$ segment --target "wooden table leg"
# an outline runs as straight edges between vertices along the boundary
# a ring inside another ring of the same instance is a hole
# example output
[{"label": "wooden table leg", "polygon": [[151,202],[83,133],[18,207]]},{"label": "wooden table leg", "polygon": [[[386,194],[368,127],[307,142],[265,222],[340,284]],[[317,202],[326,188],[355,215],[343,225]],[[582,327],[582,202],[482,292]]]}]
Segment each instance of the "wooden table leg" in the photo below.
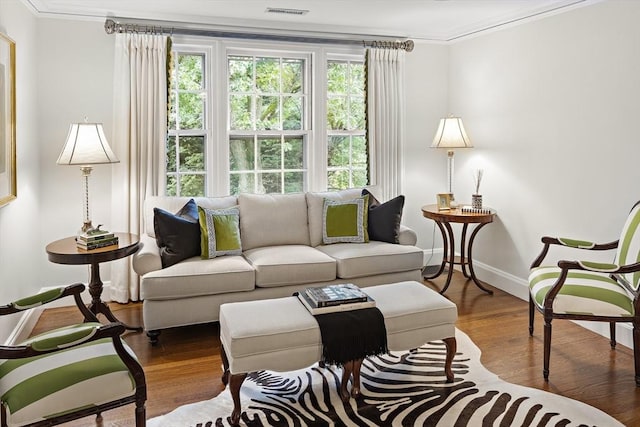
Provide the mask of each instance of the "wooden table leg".
[{"label": "wooden table leg", "polygon": [[234,408],[232,412],[230,421],[232,425],[236,426],[239,425],[240,417],[242,412],[241,408],[240,395],[240,389],[247,375],[246,373],[241,374],[230,374],[230,391],[234,405]]},{"label": "wooden table leg", "polygon": [[89,310],[96,316],[101,313],[111,322],[120,322],[126,329],[136,331],[142,331],[144,327],[132,326],[128,325],[118,320],[106,304],[101,300],[101,296],[103,289],[103,282],[101,281],[98,262],[92,262],[90,268],[90,282],[88,287],[92,300],[89,306]]},{"label": "wooden table leg", "polygon": [[454,380],[454,375],[452,369],[452,363],[457,350],[457,342],[455,337],[444,338],[443,340],[445,344],[447,353],[446,352],[445,370],[445,374],[447,379],[447,383],[452,383]]}]

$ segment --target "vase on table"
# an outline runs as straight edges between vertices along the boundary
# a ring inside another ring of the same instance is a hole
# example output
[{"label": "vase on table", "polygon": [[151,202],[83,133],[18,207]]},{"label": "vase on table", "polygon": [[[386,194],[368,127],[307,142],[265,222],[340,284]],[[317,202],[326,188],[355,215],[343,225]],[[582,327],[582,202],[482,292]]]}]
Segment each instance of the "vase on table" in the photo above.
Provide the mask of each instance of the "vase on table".
[{"label": "vase on table", "polygon": [[483,206],[482,195],[478,194],[473,194],[472,197],[472,208],[477,209],[482,209]]}]

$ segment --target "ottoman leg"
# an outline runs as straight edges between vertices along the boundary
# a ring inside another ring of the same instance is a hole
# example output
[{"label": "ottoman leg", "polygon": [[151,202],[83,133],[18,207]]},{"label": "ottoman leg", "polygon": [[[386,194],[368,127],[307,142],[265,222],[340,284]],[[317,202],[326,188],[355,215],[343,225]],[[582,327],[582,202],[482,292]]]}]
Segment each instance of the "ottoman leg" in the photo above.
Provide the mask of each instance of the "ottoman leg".
[{"label": "ottoman leg", "polygon": [[225,386],[228,385],[230,372],[229,374],[229,364],[227,356],[225,351],[224,346],[221,345],[221,356],[223,364],[223,371],[221,379],[222,382]]},{"label": "ottoman leg", "polygon": [[349,380],[352,376],[354,361],[348,361],[343,364],[343,373],[339,393],[342,401],[345,403],[350,399],[350,395],[347,389]]},{"label": "ottoman leg", "polygon": [[247,375],[246,373],[241,374],[230,374],[230,391],[234,405],[234,408],[231,415],[231,424],[235,426],[239,424],[240,418],[242,412],[241,408],[240,395],[240,390],[241,386]]},{"label": "ottoman leg", "polygon": [[[339,392],[341,399],[344,403],[348,402],[351,397],[357,398],[361,395],[360,384],[360,371],[363,359],[347,361],[343,366],[343,373]],[[347,391],[349,379],[352,383],[351,392]]]},{"label": "ottoman leg", "polygon": [[457,343],[455,337],[444,338],[443,340],[445,344],[447,352],[446,356],[445,367],[445,374],[447,379],[447,383],[450,383],[454,381],[454,375],[452,371],[452,363],[457,350]]},{"label": "ottoman leg", "polygon": [[360,359],[353,361],[352,381],[351,396],[355,399],[359,398],[361,393],[360,376],[360,371],[363,359]]}]

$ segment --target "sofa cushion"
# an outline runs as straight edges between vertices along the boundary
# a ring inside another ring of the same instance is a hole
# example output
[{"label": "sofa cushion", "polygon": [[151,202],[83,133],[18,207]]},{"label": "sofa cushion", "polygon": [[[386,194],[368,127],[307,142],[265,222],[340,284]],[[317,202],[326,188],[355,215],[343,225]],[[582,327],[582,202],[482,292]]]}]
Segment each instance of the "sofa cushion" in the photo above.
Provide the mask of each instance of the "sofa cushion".
[{"label": "sofa cushion", "polygon": [[384,203],[380,203],[367,189],[363,189],[361,194],[369,196],[368,223],[368,227],[369,239],[391,243],[399,243],[399,237],[402,214],[405,199],[403,195],[398,196]]},{"label": "sofa cushion", "polygon": [[309,245],[309,232],[307,220],[307,205],[305,193],[294,193],[292,194],[242,194],[238,196],[238,200],[240,211],[240,218],[242,246],[244,250],[260,247],[282,245]]},{"label": "sofa cushion", "polygon": [[423,260],[423,253],[421,249],[411,246],[399,245],[376,241],[357,245],[343,243],[331,245],[322,245],[315,248],[337,260],[337,277],[345,279],[381,274],[415,270],[422,268]]},{"label": "sofa cushion", "polygon": [[154,227],[157,245],[160,249],[162,267],[166,268],[183,260],[200,254],[200,227],[198,221],[198,208],[194,200],[191,199],[175,214],[159,208],[154,208]]},{"label": "sofa cushion", "polygon": [[354,199],[361,196],[361,188],[357,189],[352,189],[330,192],[310,192],[306,193],[306,198],[308,221],[308,225],[310,245],[315,247],[322,244],[322,235],[323,215],[324,199],[327,198],[333,200],[345,200]]},{"label": "sofa cushion", "polygon": [[179,210],[192,198],[198,206],[211,209],[220,209],[232,207],[237,205],[237,200],[236,196],[213,197],[186,197],[164,196],[148,196],[144,202],[144,221],[145,233],[154,238],[155,238],[154,221],[154,208],[159,208],[171,212],[175,212]]},{"label": "sofa cushion", "polygon": [[241,255],[242,251],[239,222],[239,212],[238,208],[219,209],[210,209],[198,207],[201,239],[201,258],[206,259],[216,258],[216,256],[233,255]]},{"label": "sofa cushion", "polygon": [[364,243],[369,241],[369,237],[367,228],[368,220],[368,195],[366,195],[355,199],[347,200],[340,200],[324,199],[322,236],[323,244],[344,243]]},{"label": "sofa cushion", "polygon": [[284,245],[251,249],[244,252],[244,256],[249,260],[255,269],[256,287],[273,287],[294,284],[308,283],[334,280],[336,276],[336,267],[335,260],[329,256],[309,246],[301,245]]},{"label": "sofa cushion", "polygon": [[165,269],[149,272],[141,279],[140,290],[141,299],[174,299],[241,291],[252,291],[255,287],[255,273],[253,267],[241,256],[226,256],[213,259],[203,260],[199,257],[190,258]]}]

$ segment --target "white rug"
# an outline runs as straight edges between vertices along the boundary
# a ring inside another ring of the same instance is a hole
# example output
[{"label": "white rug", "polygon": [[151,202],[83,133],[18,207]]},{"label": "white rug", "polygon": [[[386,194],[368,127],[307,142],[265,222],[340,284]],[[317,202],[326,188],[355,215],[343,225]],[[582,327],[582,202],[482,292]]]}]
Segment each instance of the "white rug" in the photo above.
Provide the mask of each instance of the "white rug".
[{"label": "white rug", "polygon": [[[457,329],[458,352],[453,363],[455,382],[446,384],[443,368],[446,350],[441,340],[427,343],[415,352],[394,352],[389,355],[369,359],[364,362],[361,370],[362,398],[343,404],[337,392],[341,377],[341,369],[336,367],[320,368],[316,365],[303,370],[281,373],[265,371],[248,375],[241,388],[242,414],[240,425],[247,426],[495,426],[623,426],[619,422],[602,411],[580,402],[547,392],[504,382],[480,364],[480,351],[466,334]],[[228,388],[211,400],[182,406],[167,414],[148,421],[147,427],[201,427],[228,426],[233,404]]]}]

